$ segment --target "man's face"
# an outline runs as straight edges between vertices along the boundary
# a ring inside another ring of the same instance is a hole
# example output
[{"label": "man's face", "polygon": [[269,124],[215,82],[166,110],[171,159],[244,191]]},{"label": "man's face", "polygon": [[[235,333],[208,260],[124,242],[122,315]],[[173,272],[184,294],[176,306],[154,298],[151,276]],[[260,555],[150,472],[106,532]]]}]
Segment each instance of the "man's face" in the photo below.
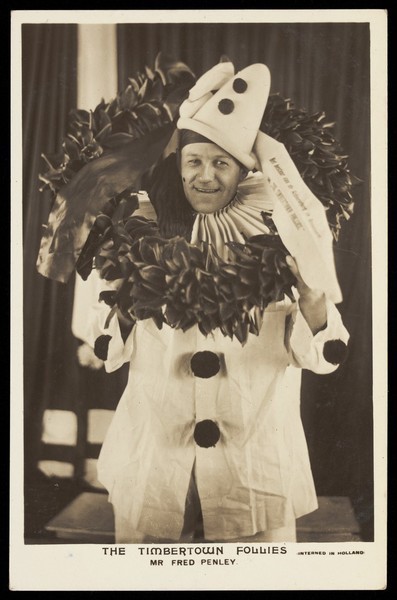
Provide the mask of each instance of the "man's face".
[{"label": "man's face", "polygon": [[245,173],[235,159],[223,149],[213,143],[197,142],[183,147],[181,153],[181,177],[186,198],[194,210],[199,213],[212,213],[224,207],[234,198],[238,184],[245,177]]}]

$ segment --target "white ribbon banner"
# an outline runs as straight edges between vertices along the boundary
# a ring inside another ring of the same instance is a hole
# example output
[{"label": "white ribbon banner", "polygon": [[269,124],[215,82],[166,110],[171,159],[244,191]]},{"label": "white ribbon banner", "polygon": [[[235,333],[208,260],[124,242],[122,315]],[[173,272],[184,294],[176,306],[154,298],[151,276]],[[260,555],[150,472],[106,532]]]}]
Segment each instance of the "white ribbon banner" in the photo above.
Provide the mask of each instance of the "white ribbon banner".
[{"label": "white ribbon banner", "polygon": [[283,243],[296,261],[303,280],[311,288],[323,291],[331,302],[339,303],[343,300],[336,273],[333,250],[333,240],[326,216],[325,208],[305,184],[284,145],[263,133],[259,132],[255,142],[254,151],[258,160],[258,166],[268,180],[270,186],[274,194],[274,208],[272,217]]}]

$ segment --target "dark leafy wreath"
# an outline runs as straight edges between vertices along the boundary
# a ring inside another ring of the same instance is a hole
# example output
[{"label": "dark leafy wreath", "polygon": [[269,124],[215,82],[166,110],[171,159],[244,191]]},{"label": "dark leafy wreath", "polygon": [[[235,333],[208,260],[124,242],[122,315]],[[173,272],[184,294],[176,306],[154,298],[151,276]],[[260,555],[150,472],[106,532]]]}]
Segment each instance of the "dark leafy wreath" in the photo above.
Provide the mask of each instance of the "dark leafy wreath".
[{"label": "dark leafy wreath", "polygon": [[62,143],[60,151],[50,156],[42,155],[48,169],[38,175],[43,184],[40,191],[49,188],[55,196],[87,163],[100,157],[106,150],[117,148],[132,140],[140,138],[151,132],[173,122],[181,103],[195,80],[194,74],[185,64],[159,53],[152,69],[146,66],[143,72],[138,72],[130,78],[127,87],[110,102],[101,101],[93,111],[75,109],[69,112],[68,118],[67,131]]},{"label": "dark leafy wreath", "polygon": [[[245,344],[249,332],[258,334],[263,313],[269,303],[282,300],[286,294],[293,300],[292,288],[295,280],[284,260],[287,253],[269,216],[262,215],[272,234],[248,238],[245,244],[230,243],[235,260],[227,263],[216,254],[211,246],[196,247],[190,244],[183,237],[163,238],[156,222],[132,215],[139,204],[134,190],[127,189],[109,202],[98,216],[77,264],[77,270],[85,279],[95,264],[102,277],[109,281],[118,280],[117,290],[103,293],[100,298],[112,307],[110,315],[117,310],[130,321],[152,318],[160,329],[164,323],[184,331],[196,324],[205,336],[217,327],[226,335]],[[46,160],[50,168],[39,178],[56,193],[88,162],[100,156],[105,148],[124,143],[124,136],[137,138],[173,120],[176,100],[169,92],[174,68],[165,70],[157,59],[155,71],[148,69],[131,80],[125,91],[109,104],[101,102],[93,112],[72,111],[68,132],[59,155]],[[306,184],[326,208],[329,225],[337,241],[342,222],[352,215],[354,205],[352,187],[361,181],[350,173],[347,159],[334,135],[334,123],[327,123],[324,113],[309,114],[278,94],[273,94],[269,98],[260,129],[284,144]],[[187,69],[185,76],[189,78],[193,74]],[[181,64],[176,62],[175,74]]]},{"label": "dark leafy wreath", "polygon": [[293,300],[291,288],[296,281],[285,261],[285,257],[288,253],[278,235],[260,235],[247,239],[245,244],[232,242],[228,244],[234,255],[234,261],[227,262],[218,256],[211,245],[203,245],[202,249],[189,243],[181,236],[168,239],[161,237],[156,222],[137,216],[118,221],[114,213],[112,217],[104,214],[95,222],[98,241],[95,257],[95,265],[104,280],[120,282],[118,290],[102,292],[100,299],[112,307],[111,315],[117,308],[124,317],[132,321],[152,318],[159,329],[165,323],[174,328],[186,330],[197,324],[201,332],[206,335],[218,327],[225,336],[235,337],[244,345],[249,332],[258,335],[264,310],[270,302],[281,301],[286,294]]}]

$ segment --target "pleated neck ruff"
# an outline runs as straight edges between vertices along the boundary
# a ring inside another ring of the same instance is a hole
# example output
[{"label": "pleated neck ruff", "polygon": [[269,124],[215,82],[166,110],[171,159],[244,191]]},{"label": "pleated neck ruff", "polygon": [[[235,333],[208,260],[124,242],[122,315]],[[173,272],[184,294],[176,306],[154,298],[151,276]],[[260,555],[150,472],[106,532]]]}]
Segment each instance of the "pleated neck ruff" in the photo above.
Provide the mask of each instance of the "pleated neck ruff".
[{"label": "pleated neck ruff", "polygon": [[200,246],[204,243],[212,245],[221,258],[228,261],[232,255],[225,244],[232,241],[244,243],[246,238],[256,235],[271,233],[269,228],[263,223],[262,212],[272,213],[273,207],[273,201],[266,181],[262,173],[256,172],[248,175],[240,184],[237,190],[235,198],[225,207],[213,213],[202,214],[198,213],[194,223],[191,240],[193,244]]}]

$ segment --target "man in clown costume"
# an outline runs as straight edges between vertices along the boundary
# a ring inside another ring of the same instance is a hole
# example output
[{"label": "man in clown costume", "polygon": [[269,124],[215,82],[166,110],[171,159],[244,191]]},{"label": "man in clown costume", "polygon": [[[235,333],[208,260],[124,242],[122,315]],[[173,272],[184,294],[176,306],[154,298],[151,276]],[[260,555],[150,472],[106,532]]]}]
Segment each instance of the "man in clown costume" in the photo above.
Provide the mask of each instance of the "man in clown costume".
[{"label": "man in clown costume", "polygon": [[105,366],[108,372],[130,362],[129,379],[104,442],[98,464],[98,477],[106,488],[114,508],[117,543],[193,541],[200,538],[209,541],[296,541],[295,519],[318,508],[299,409],[299,380],[301,368],[321,374],[331,373],[338,367],[349,337],[335,304],[342,300],[333,265],[332,238],[320,203],[309,195],[282,146],[258,130],[270,89],[270,75],[266,65],[253,64],[235,75],[233,65],[227,62],[217,65],[199,79],[180,108],[178,127],[178,149],[173,159],[182,192],[177,199],[169,198],[162,204],[164,191],[160,178],[149,192],[160,226],[173,232],[173,203],[179,202],[179,214],[185,215],[185,237],[194,245],[210,244],[219,257],[234,264],[229,242],[243,243],[248,237],[270,233],[262,214],[270,214],[289,253],[287,263],[296,280],[296,302],[287,297],[266,307],[258,335],[250,333],[245,344],[224,335],[218,328],[205,336],[196,325],[184,331],[164,324],[160,330],[152,319],[138,320],[128,335],[123,332],[116,314],[107,325],[104,305],[97,308],[90,335],[91,345],[103,333],[111,336]]},{"label": "man in clown costume", "polygon": [[[325,374],[336,370],[338,362],[324,352],[327,342],[347,344],[348,336],[332,298],[338,300],[338,290],[331,264],[326,278],[306,264],[311,256],[298,250],[286,260],[297,281],[297,303],[286,299],[267,306],[258,336],[251,333],[245,346],[216,330],[205,337],[196,326],[184,332],[164,325],[160,331],[151,320],[138,321],[125,341],[121,337],[118,320],[115,316],[106,332],[112,336],[106,366],[109,372],[130,361],[129,380],[102,448],[98,466],[99,478],[108,490],[116,514],[116,542],[173,541],[191,541],[200,526],[206,541],[296,541],[295,519],[318,508],[300,416],[297,390],[286,384],[285,373],[289,365]],[[231,63],[221,63],[198,81],[181,107],[178,124],[179,141],[176,159],[188,211],[192,216],[191,244],[210,243],[221,258],[232,260],[227,242],[242,242],[244,238],[269,232],[262,218],[263,211],[276,215],[273,193],[266,172],[266,136],[258,132],[270,85],[269,69],[260,64],[249,66],[235,76]],[[278,230],[287,229],[285,244],[294,249],[288,216],[279,206]],[[329,262],[330,237],[325,236],[323,255]],[[92,340],[106,330],[93,327]],[[159,215],[162,211],[159,201],[151,198]]]}]

